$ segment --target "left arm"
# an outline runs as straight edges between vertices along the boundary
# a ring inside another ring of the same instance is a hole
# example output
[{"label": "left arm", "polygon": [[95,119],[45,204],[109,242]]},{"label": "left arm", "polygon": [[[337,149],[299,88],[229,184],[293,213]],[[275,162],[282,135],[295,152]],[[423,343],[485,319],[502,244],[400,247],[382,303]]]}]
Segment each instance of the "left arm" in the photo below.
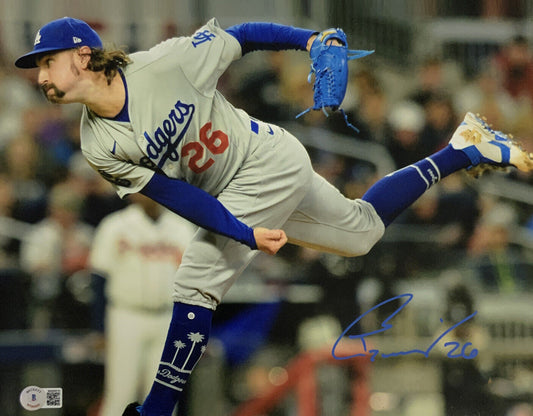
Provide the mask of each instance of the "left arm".
[{"label": "left arm", "polygon": [[225,30],[236,38],[239,42],[241,46],[243,55],[249,52],[257,50],[283,50],[292,49],[305,51],[310,49],[312,41],[318,32],[316,31],[272,23],[250,22],[229,27]]}]

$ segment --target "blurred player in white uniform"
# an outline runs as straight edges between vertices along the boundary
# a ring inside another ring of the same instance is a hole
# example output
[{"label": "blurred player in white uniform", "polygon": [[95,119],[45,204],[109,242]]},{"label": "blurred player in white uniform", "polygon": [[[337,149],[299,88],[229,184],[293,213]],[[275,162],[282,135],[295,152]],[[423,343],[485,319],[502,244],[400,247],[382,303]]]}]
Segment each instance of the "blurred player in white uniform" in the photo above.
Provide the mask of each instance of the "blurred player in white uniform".
[{"label": "blurred player in white uniform", "polygon": [[381,237],[389,224],[432,185],[453,172],[483,164],[502,166],[514,165],[528,172],[533,166],[530,157],[499,132],[494,132],[480,119],[468,113],[446,148],[412,165],[384,177],[370,188],[361,199],[349,200],[314,171],[306,150],[296,138],[282,128],[253,119],[229,103],[216,88],[218,79],[233,61],[250,51],[293,49],[309,51],[314,41],[322,39],[315,31],[270,23],[245,23],[222,30],[214,18],[190,36],[170,39],[148,50],[127,55],[122,50],[105,50],[99,37],[85,22],[70,18],[62,18],[46,24],[37,33],[33,50],[17,59],[15,63],[20,68],[39,67],[38,82],[48,101],[62,104],[78,102],[84,104],[81,126],[82,151],[93,168],[114,185],[120,196],[141,192],[201,227],[187,249],[175,277],[173,315],[152,389],[142,405],[127,406],[125,415],[167,416],[171,414],[195,365],[207,347],[213,312],[226,292],[259,250],[273,255],[287,242],[347,256],[365,255]]},{"label": "blurred player in white uniform", "polygon": [[132,194],[131,205],[104,218],[97,227],[90,257],[90,265],[94,272],[105,279],[106,308],[105,313],[105,378],[102,416],[120,415],[126,403],[143,400],[149,392],[159,361],[172,313],[172,298],[174,275],[185,249],[196,229],[194,225],[169,211],[150,199],[140,194]]}]

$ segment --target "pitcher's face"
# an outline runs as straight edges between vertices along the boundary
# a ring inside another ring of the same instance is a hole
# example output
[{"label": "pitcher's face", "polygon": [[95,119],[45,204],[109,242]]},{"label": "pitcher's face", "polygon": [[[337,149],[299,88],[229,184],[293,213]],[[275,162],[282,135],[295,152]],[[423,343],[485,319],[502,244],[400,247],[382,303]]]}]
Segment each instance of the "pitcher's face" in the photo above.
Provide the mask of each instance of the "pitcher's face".
[{"label": "pitcher's face", "polygon": [[81,72],[81,64],[79,51],[75,49],[70,49],[43,55],[36,61],[39,69],[38,76],[38,83],[47,100],[53,103],[64,103],[75,102],[75,98],[70,94],[75,88]]}]

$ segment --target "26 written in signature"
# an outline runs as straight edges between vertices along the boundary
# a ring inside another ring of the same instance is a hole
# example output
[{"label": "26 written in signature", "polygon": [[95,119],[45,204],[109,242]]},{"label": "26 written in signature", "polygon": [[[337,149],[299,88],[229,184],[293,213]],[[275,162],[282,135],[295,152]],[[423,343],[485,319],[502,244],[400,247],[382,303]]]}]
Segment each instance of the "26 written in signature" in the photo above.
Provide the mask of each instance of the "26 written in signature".
[{"label": "26 written in signature", "polygon": [[[367,337],[384,332],[394,327],[389,321],[393,318],[405,308],[413,298],[412,294],[407,293],[393,297],[384,301],[373,307],[353,321],[344,331],[337,340],[332,349],[332,357],[338,360],[343,360],[357,357],[370,356],[370,360],[374,362],[377,357],[386,358],[402,356],[413,354],[420,354],[427,358],[433,349],[445,336],[465,322],[473,318],[478,313],[476,311],[443,332],[425,349],[416,349],[386,353],[381,352],[377,349],[367,349]],[[381,323],[381,328],[373,331],[361,334],[349,335],[349,331],[362,319],[371,312],[385,305],[399,299],[407,299],[398,308]],[[452,341],[444,343],[444,348],[449,348],[446,355],[449,358],[453,358],[474,359],[478,354],[478,350],[469,342],[462,344],[459,342]],[[337,346],[345,336],[353,340],[360,340],[363,348],[364,352],[345,356],[338,356],[336,353]]]}]

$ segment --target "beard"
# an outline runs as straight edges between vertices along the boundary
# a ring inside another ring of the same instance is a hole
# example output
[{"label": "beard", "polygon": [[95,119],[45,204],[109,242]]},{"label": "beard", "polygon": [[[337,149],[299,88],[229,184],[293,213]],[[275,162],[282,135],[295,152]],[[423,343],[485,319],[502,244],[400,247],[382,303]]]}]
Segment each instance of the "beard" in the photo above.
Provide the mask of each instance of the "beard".
[{"label": "beard", "polygon": [[[46,84],[41,86],[41,90],[48,101],[55,104],[60,102],[63,97],[65,96],[65,92],[59,89],[53,84]],[[47,94],[51,89],[54,93],[51,95]]]},{"label": "beard", "polygon": [[[57,104],[61,104],[66,94],[66,91],[60,89],[53,83],[46,82],[42,84],[41,83],[40,88],[44,95],[47,100],[52,103]],[[72,55],[71,57],[70,70],[74,77],[79,78],[80,72],[74,63]],[[53,94],[49,95],[49,91],[52,90]]]}]

